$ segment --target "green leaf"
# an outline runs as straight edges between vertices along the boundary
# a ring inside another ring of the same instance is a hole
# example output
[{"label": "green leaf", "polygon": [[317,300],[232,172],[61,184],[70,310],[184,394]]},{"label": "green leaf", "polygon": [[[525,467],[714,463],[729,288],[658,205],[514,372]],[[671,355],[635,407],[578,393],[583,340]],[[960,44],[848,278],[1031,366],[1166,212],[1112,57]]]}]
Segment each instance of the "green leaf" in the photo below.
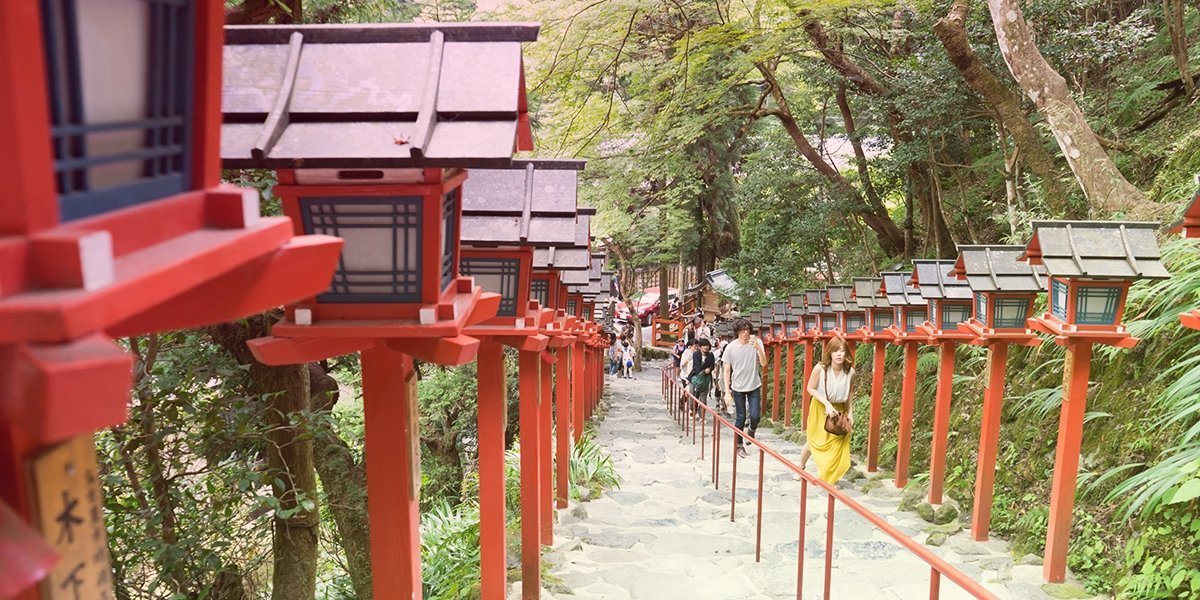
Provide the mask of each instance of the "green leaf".
[{"label": "green leaf", "polygon": [[1169,504],[1175,504],[1187,502],[1200,496],[1200,478],[1194,478],[1185,481],[1172,497]]}]

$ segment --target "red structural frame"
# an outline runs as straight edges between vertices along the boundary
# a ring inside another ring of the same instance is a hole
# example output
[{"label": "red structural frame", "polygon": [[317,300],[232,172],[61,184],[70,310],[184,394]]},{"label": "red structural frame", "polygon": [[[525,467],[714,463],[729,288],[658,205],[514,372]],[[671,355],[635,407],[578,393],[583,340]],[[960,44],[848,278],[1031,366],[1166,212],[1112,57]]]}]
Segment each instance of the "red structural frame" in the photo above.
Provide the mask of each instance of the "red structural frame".
[{"label": "red structural frame", "polygon": [[[193,49],[191,179],[182,193],[90,217],[61,223],[56,189],[40,6],[37,2],[0,2],[0,77],[11,84],[0,90],[0,129],[7,136],[0,148],[0,179],[5,180],[5,193],[0,195],[0,358],[0,463],[0,498],[29,529],[33,529],[34,491],[29,476],[30,460],[61,443],[126,421],[133,359],[113,342],[112,338],[219,322],[261,311],[315,293],[327,286],[343,242],[330,236],[294,236],[287,219],[258,217],[258,192],[220,184],[219,149],[223,4],[207,1],[197,6]],[[5,572],[5,585],[27,586],[43,578],[54,565],[47,560],[22,573]],[[34,587],[26,587],[14,597],[29,600],[42,596]],[[34,547],[29,554],[49,557]]]}]

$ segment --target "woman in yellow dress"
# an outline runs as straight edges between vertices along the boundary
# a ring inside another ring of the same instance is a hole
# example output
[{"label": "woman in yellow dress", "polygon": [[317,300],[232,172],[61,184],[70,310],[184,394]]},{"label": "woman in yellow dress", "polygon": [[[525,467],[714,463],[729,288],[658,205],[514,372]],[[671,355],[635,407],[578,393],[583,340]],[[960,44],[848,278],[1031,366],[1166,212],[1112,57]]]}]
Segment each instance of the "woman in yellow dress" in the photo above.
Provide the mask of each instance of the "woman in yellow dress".
[{"label": "woman in yellow dress", "polygon": [[845,339],[834,337],[824,344],[821,362],[814,367],[807,385],[811,400],[806,426],[807,442],[800,458],[800,466],[804,470],[810,455],[815,458],[819,478],[831,484],[835,483],[850,469],[850,434],[839,436],[828,433],[824,427],[827,414],[846,413],[853,426],[852,405],[850,398],[851,382],[855,372],[848,359]]}]

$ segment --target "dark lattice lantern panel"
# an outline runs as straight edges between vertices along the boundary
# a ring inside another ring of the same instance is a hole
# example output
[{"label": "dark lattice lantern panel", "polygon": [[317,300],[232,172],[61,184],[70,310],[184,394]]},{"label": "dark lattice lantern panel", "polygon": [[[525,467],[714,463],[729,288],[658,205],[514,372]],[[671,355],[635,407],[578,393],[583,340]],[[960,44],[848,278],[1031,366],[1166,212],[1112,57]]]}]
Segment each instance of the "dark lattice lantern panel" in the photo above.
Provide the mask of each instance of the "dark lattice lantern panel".
[{"label": "dark lattice lantern panel", "polygon": [[806,312],[810,317],[810,332],[814,335],[818,336],[830,330],[825,328],[825,321],[822,319],[824,291],[816,289],[804,290],[804,295],[805,299],[804,304]]},{"label": "dark lattice lantern panel", "polygon": [[528,250],[513,250],[507,251],[472,249],[463,249],[460,267],[462,275],[472,277],[475,284],[487,292],[500,294],[500,301],[496,319],[506,320],[510,324],[515,317],[525,318],[530,297],[530,282],[532,275],[532,252]]},{"label": "dark lattice lantern panel", "polygon": [[855,278],[853,282],[852,297],[857,306],[864,310],[864,319],[863,326],[860,331],[864,338],[873,337],[886,331],[894,322],[892,310],[886,296],[881,290],[882,282],[880,278]]},{"label": "dark lattice lantern panel", "polygon": [[1170,276],[1161,262],[1156,236],[1158,224],[1139,222],[1040,221],[1033,221],[1033,234],[1021,257],[1031,265],[1045,267],[1049,280],[1049,305],[1047,314],[1035,318],[1041,328],[1059,335],[1092,335],[1127,336],[1121,320],[1129,286],[1138,279],[1162,279]]},{"label": "dark lattice lantern panel", "polygon": [[921,295],[927,303],[927,321],[920,327],[923,333],[941,339],[960,337],[970,337],[970,333],[959,331],[958,324],[970,320],[973,302],[973,294],[967,282],[951,276],[955,262],[951,260],[913,260],[914,269],[911,281],[917,285]]},{"label": "dark lattice lantern panel", "polygon": [[193,4],[162,0],[104,5],[88,2],[42,1],[48,76],[48,86],[55,179],[63,222],[157,200],[193,188],[192,175],[196,119],[191,95],[196,84],[195,44],[197,9]]},{"label": "dark lattice lantern panel", "polygon": [[1031,315],[1036,296],[1045,291],[1047,281],[1043,269],[1018,260],[1024,250],[1024,245],[960,245],[958,258],[950,275],[968,283],[973,292],[972,317],[960,327],[982,338],[1011,337],[1026,337],[1032,334],[1027,325],[1027,318]]},{"label": "dark lattice lantern panel", "polygon": [[891,330],[893,337],[899,340],[923,338],[917,329],[927,318],[927,302],[921,295],[918,287],[912,283],[912,272],[885,272],[880,274],[882,279],[881,290],[886,296],[888,304],[893,308],[893,324]]}]

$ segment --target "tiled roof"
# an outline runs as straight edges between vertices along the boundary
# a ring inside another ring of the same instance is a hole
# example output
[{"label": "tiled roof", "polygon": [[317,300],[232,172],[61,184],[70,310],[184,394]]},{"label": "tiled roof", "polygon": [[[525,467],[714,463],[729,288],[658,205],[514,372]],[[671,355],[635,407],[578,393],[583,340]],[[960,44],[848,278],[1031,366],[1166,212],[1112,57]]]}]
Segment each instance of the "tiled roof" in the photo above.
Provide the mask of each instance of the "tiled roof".
[{"label": "tiled roof", "polygon": [[879,290],[882,284],[880,278],[856,278],[853,280],[855,301],[861,308],[890,308],[886,296]]},{"label": "tiled roof", "polygon": [[1160,252],[1156,237],[1159,223],[1141,222],[1045,221],[1033,221],[1033,236],[1026,247],[1025,255],[1032,265],[1044,265],[1050,275],[1057,276],[1111,279],[1162,279],[1171,276],[1160,260]]},{"label": "tiled roof", "polygon": [[916,285],[911,284],[912,272],[883,272],[881,275],[883,288],[889,304],[893,306],[924,306],[926,302]]},{"label": "tiled roof", "polygon": [[963,280],[976,292],[1045,292],[1047,285],[1047,280],[1044,275],[1045,271],[1043,267],[1033,267],[1029,263],[1017,260],[1025,250],[1025,246],[1015,245],[958,245],[959,255],[951,275]]},{"label": "tiled roof", "polygon": [[489,23],[452,24],[378,24],[373,25],[227,26],[223,58],[221,156],[225,166],[237,168],[389,168],[435,166],[506,166],[516,150],[532,150],[524,85],[522,43],[537,40],[538,24]]},{"label": "tiled roof", "polygon": [[969,300],[973,296],[971,288],[966,281],[959,280],[950,276],[955,264],[954,260],[920,260],[913,260],[914,270],[913,278],[916,282],[922,297],[926,300],[938,300],[942,299],[957,300]]}]

